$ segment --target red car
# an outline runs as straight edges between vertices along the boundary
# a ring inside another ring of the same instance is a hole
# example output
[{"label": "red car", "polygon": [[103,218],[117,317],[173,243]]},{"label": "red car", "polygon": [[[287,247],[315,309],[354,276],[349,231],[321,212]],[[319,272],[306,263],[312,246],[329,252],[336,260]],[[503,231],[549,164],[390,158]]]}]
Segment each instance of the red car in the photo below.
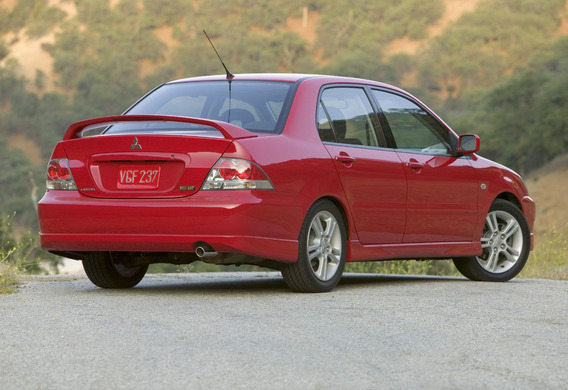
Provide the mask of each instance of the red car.
[{"label": "red car", "polygon": [[188,264],[199,259],[219,264],[254,264],[280,270],[287,285],[295,291],[320,292],[332,290],[341,278],[346,262],[391,259],[452,259],[461,273],[472,280],[506,281],[520,273],[531,250],[535,206],[518,174],[477,154],[480,139],[474,135],[457,135],[425,105],[401,89],[374,81],[331,76],[284,74],[247,74],[193,78],[173,81],[155,88],[121,115],[86,120],[72,124],[54,150],[47,169],[47,192],[38,205],[43,250],[81,261],[91,282],[102,288],[127,288],[138,284],[152,263]]}]

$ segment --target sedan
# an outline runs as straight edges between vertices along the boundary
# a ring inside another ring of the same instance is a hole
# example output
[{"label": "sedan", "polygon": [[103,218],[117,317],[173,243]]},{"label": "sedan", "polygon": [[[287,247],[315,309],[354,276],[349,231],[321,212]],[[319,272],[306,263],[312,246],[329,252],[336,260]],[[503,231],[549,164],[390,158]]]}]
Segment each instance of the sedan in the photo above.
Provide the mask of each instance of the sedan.
[{"label": "sedan", "polygon": [[88,278],[100,288],[131,288],[142,280],[150,263],[188,264],[198,260],[219,264],[252,264],[279,270],[290,289],[301,292],[328,292],[338,284],[347,262],[398,259],[450,259],[467,279],[482,281],[508,281],[523,269],[532,248],[535,207],[520,176],[510,169],[477,155],[481,142],[475,134],[458,135],[424,104],[403,90],[387,84],[355,78],[299,74],[230,74],[174,80],[153,89],[121,115],[89,119],[72,124],[55,148],[47,168],[47,190],[38,207],[43,250],[82,262]]}]

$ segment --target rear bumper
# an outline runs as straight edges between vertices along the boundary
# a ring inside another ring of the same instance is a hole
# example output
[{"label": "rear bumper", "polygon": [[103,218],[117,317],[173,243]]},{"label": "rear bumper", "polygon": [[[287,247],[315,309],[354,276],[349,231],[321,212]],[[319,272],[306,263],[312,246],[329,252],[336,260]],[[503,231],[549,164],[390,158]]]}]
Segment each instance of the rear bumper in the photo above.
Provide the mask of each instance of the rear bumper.
[{"label": "rear bumper", "polygon": [[48,252],[82,251],[193,252],[198,243],[206,242],[216,251],[223,253],[241,253],[252,256],[288,262],[296,261],[298,250],[298,233],[302,223],[303,213],[297,203],[286,204],[274,191],[223,191],[199,192],[190,197],[174,199],[105,199],[89,198],[75,191],[48,191],[39,203],[38,210],[41,234],[41,247]]}]

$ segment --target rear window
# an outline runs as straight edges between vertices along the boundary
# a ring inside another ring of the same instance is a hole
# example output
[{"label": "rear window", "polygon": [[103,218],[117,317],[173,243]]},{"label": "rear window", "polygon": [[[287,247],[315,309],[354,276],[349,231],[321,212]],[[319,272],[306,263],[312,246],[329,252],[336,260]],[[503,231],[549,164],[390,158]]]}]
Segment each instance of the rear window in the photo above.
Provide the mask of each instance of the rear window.
[{"label": "rear window", "polygon": [[[253,132],[280,133],[287,114],[287,103],[291,97],[292,83],[287,82],[257,81],[234,81],[214,81],[184,82],[165,84],[150,93],[131,108],[125,115],[166,115],[190,117],[194,117],[228,122]],[[117,125],[108,129],[105,133],[111,134],[123,133],[123,125]],[[153,126],[154,133],[160,130]],[[186,124],[184,131],[190,130]],[[198,126],[192,125],[197,131]]]}]

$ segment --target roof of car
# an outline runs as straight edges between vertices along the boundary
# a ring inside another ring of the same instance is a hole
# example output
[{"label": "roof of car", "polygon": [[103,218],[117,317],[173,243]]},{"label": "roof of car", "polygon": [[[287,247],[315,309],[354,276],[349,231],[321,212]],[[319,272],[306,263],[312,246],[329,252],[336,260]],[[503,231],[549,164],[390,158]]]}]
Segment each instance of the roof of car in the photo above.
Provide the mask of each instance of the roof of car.
[{"label": "roof of car", "polygon": [[[247,74],[237,74],[231,79],[232,81],[243,80],[268,81],[299,82],[297,81],[308,79],[321,79],[327,83],[341,82],[346,83],[357,83],[372,84],[374,85],[397,89],[397,88],[387,84],[375,81],[349,77],[328,75],[310,74],[286,73],[251,73]],[[227,80],[226,75],[221,75],[202,76],[187,78],[170,81],[169,83],[189,82],[198,81],[214,81]]]},{"label": "roof of car", "polygon": [[[277,81],[297,82],[299,80],[307,78],[318,77],[322,77],[322,76],[303,74],[281,73],[253,73],[251,74],[237,74],[230,80],[254,80]],[[227,80],[226,75],[215,75],[194,77],[181,79],[173,81],[172,82],[200,81],[206,81]]]}]

